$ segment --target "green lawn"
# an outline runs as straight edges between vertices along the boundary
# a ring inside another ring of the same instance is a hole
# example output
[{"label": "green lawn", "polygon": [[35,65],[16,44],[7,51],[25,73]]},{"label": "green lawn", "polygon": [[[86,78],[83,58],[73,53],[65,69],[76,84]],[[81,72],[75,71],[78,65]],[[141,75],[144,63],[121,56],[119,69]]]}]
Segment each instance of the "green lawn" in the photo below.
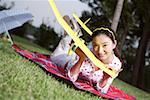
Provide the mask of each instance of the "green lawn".
[{"label": "green lawn", "polygon": [[[82,91],[76,90],[72,87],[74,86],[69,85],[63,81],[55,78],[55,77],[48,75],[36,64],[20,56],[15,52],[14,52],[9,43],[1,39],[0,38],[0,100],[100,100],[102,99],[97,96],[95,96],[90,93]],[[133,95],[139,100],[150,100],[150,94],[145,92],[119,80],[116,79],[113,84],[117,87],[123,90],[127,93]],[[15,36],[13,38],[15,42],[16,43],[22,47],[22,48],[47,54],[51,54],[49,53],[51,52],[44,49],[39,46],[29,42],[30,41]]]}]

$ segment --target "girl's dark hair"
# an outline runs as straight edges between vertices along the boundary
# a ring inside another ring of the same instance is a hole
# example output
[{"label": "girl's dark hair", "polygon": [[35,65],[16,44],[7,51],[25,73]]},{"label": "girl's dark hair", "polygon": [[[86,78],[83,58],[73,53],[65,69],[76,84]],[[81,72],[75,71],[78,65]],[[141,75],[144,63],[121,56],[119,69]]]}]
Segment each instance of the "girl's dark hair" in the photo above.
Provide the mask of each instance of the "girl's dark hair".
[{"label": "girl's dark hair", "polygon": [[[107,27],[106,28],[102,27],[101,28],[97,28],[93,31],[92,38],[92,39],[99,35],[103,34],[108,36],[112,41],[114,44],[116,39],[116,41],[117,41],[115,33],[113,30]],[[116,45],[116,49],[115,47],[114,51],[115,54],[122,62],[120,52],[118,48],[118,45]]]}]

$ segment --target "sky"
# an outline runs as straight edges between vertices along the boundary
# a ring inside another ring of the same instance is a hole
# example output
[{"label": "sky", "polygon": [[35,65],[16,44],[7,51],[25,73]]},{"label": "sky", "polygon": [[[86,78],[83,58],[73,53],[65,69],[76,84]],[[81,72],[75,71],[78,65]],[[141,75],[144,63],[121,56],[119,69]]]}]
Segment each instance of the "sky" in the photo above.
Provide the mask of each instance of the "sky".
[{"label": "sky", "polygon": [[[43,20],[45,24],[50,25],[54,28],[56,32],[61,32],[63,30],[56,19],[54,14],[48,2],[48,0],[1,0],[3,2],[7,3],[9,6],[11,1],[12,2],[13,1],[15,4],[15,6],[11,9],[15,10],[15,9],[19,10],[18,9],[22,10],[26,9],[30,11],[34,17],[33,18],[33,22],[32,24],[37,27],[42,23]],[[80,18],[82,11],[86,10],[90,11],[90,9],[87,4],[83,3],[78,0],[55,0],[56,5],[59,10],[59,11],[61,14],[62,15],[70,15],[68,16],[72,17],[72,13],[74,13],[75,12]]]}]

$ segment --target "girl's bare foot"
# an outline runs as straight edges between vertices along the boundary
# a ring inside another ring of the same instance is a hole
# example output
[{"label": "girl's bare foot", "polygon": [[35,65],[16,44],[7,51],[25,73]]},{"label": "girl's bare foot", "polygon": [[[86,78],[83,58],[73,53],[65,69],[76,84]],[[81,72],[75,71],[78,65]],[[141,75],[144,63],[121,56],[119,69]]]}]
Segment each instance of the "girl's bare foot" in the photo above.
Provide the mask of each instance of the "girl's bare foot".
[{"label": "girl's bare foot", "polygon": [[[69,26],[73,29],[74,27],[72,22],[69,16],[68,15],[64,15],[66,16],[63,16],[63,18]],[[68,32],[64,31],[64,35],[67,35],[67,33]]]}]

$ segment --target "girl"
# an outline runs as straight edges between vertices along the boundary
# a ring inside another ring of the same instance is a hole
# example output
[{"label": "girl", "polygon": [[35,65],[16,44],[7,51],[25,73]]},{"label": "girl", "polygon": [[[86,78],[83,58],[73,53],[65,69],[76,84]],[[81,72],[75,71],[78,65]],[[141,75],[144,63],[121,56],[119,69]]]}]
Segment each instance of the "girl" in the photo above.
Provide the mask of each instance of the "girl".
[{"label": "girl", "polygon": [[[99,68],[94,65],[90,60],[90,59],[86,57],[86,55],[82,52],[80,48],[78,48],[74,51],[76,52],[70,56],[68,55],[68,51],[70,47],[72,39],[67,35],[65,35],[60,42],[58,46],[55,50],[51,56],[51,60],[59,66],[64,67],[67,71],[67,73],[71,81],[74,82],[77,80],[79,75],[83,76],[90,81],[91,81],[96,84],[96,89],[103,93],[107,93],[109,87],[114,79],[104,72]],[[91,50],[100,61],[107,65],[110,69],[115,70],[116,70],[117,73],[119,73],[121,68],[121,64],[120,60],[116,57],[114,53],[114,49],[116,48],[117,43],[115,38],[114,33],[111,29],[105,28],[101,27],[103,28],[99,28],[95,29],[92,35],[92,46]],[[73,26],[74,31],[78,31],[79,30],[79,26],[78,25],[74,20],[70,20],[68,16],[66,17],[64,17],[64,18],[69,25]],[[69,19],[70,21],[67,20]]]}]

